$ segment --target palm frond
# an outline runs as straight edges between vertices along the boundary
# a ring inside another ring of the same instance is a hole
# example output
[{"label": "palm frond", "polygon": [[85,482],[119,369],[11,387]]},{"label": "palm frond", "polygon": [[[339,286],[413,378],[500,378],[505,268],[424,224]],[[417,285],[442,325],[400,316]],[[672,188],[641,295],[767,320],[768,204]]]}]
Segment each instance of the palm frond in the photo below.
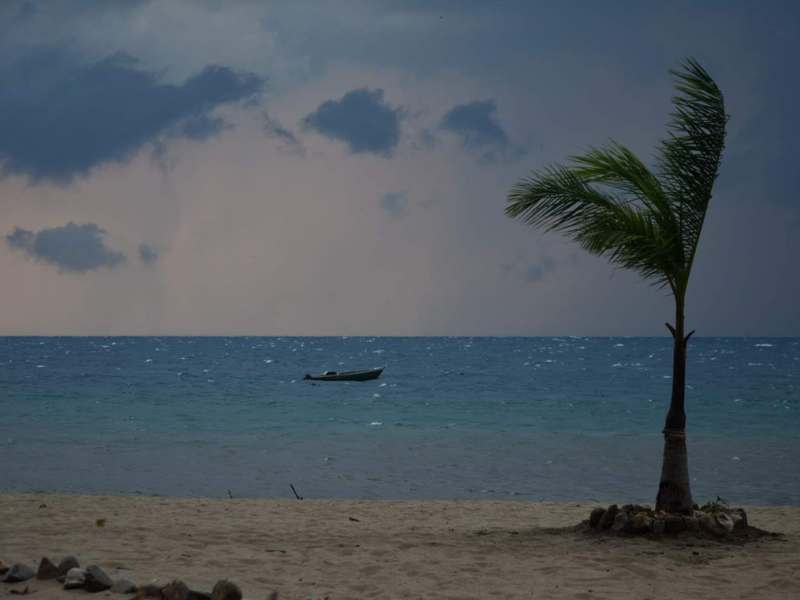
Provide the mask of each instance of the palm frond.
[{"label": "palm frond", "polygon": [[533,226],[565,233],[590,252],[608,257],[612,262],[637,271],[645,277],[663,285],[669,285],[679,300],[684,296],[701,232],[717,175],[724,146],[727,117],[722,93],[706,71],[693,59],[688,59],[674,75],[678,94],[672,100],[674,108],[669,125],[669,138],[660,144],[658,170],[656,175],[626,147],[613,142],[605,148],[593,148],[585,154],[572,157],[572,165],[551,167],[520,180],[509,193],[506,214]]},{"label": "palm frond", "polygon": [[[636,204],[647,208],[662,229],[677,232],[678,225],[668,199],[658,179],[642,161],[629,148],[612,141],[607,148],[593,148],[587,153],[570,157],[575,167],[572,172],[588,183],[599,183],[619,192]],[[676,245],[676,259],[680,260],[681,246]]]},{"label": "palm frond", "polygon": [[536,227],[543,227],[549,231],[560,231],[569,233],[582,217],[596,211],[607,210],[619,202],[613,196],[589,186],[570,169],[556,165],[542,171],[532,173],[529,177],[521,179],[512,189],[508,196],[508,202],[505,211],[509,217],[522,219],[526,224]]},{"label": "palm frond", "polygon": [[660,146],[660,179],[678,223],[684,256],[684,279],[688,279],[715,181],[717,177],[724,144],[727,119],[722,92],[710,76],[696,60],[688,59],[683,64],[680,71],[671,71],[676,80],[675,88],[680,93],[672,99],[674,109],[669,127],[669,136]]},{"label": "palm frond", "polygon": [[573,156],[571,160],[575,167],[572,171],[586,182],[596,182],[604,184],[636,199],[667,219],[672,218],[669,203],[659,181],[646,165],[626,147],[613,141],[607,148],[591,148],[586,154]]},{"label": "palm frond", "polygon": [[674,285],[672,274],[675,270],[674,241],[671,229],[663,227],[655,210],[647,204],[640,207],[632,205],[629,200],[593,186],[582,174],[579,168],[555,167],[531,175],[517,183],[509,194],[506,212],[507,216],[520,218],[527,224],[566,234],[591,253],[605,256],[620,266],[638,271],[642,276],[660,285]]}]

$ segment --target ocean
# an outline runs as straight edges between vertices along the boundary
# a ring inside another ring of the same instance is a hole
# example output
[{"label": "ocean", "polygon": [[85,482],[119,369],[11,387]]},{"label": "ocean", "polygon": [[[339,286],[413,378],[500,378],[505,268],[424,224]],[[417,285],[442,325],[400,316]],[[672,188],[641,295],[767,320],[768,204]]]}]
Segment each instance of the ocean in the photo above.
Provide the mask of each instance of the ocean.
[{"label": "ocean", "polygon": [[[662,440],[660,432],[670,396],[672,347],[670,338],[358,337],[0,337],[0,491],[38,491],[219,497],[293,497],[290,484],[305,498],[583,500],[653,502],[659,478]],[[694,499],[724,498],[740,504],[800,504],[800,338],[692,338],[688,351],[687,433]],[[381,378],[367,382],[304,382],[304,373],[365,368],[386,366]]]}]

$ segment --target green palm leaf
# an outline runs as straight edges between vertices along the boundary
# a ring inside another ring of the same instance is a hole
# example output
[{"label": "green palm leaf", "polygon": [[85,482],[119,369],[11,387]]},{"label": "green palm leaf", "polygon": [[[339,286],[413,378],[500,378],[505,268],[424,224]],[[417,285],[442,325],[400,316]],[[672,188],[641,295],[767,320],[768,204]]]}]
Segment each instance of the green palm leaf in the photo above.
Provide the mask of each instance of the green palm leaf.
[{"label": "green palm leaf", "polygon": [[[603,166],[603,151],[593,150],[590,154],[572,159],[576,166],[550,168],[522,180],[510,191],[506,212],[507,216],[520,218],[527,224],[566,234],[591,253],[606,256],[611,262],[636,271],[660,285],[673,284],[672,272],[676,244],[672,229],[663,225],[662,220],[669,217],[669,212],[664,216],[655,206],[667,206],[663,194],[654,200],[645,192],[653,182],[627,180]],[[608,189],[603,189],[594,182],[605,184]]]},{"label": "green palm leaf", "polygon": [[721,91],[696,61],[688,59],[680,72],[674,72],[679,95],[673,98],[674,110],[669,128],[670,137],[661,144],[658,177],[627,147],[613,142],[604,148],[592,148],[585,154],[573,156],[567,166],[557,165],[534,173],[518,182],[509,193],[506,214],[532,226],[565,233],[590,252],[607,257],[611,262],[633,270],[660,285],[669,285],[677,295],[684,295],[724,144],[726,118]]},{"label": "green palm leaf", "polygon": [[725,129],[728,118],[725,109],[723,94],[707,72],[694,59],[688,59],[683,65],[681,71],[671,71],[676,79],[676,89],[681,93],[673,98],[674,109],[669,127],[669,138],[661,144],[659,166],[661,182],[677,220],[684,257],[682,279],[683,289],[687,285],[702,228],[718,172],[725,141]]}]

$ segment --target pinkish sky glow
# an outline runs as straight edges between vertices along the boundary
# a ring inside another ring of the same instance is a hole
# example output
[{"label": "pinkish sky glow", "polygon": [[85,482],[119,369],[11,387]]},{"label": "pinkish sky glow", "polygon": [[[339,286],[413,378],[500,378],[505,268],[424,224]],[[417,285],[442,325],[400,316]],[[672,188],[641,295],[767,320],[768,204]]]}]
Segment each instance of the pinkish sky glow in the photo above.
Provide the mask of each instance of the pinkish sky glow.
[{"label": "pinkish sky glow", "polygon": [[800,209],[798,172],[800,87],[793,58],[800,53],[800,10],[784,2],[609,3],[457,2],[222,2],[185,0],[121,2],[10,1],[0,4],[0,280],[3,284],[0,334],[497,335],[662,335],[673,311],[669,296],[559,237],[532,230],[504,216],[505,195],[517,177],[614,138],[649,160],[668,120],[672,82],[667,71],[689,55],[700,60],[725,92],[731,120],[727,148],[691,283],[686,318],[699,335],[800,335]]}]

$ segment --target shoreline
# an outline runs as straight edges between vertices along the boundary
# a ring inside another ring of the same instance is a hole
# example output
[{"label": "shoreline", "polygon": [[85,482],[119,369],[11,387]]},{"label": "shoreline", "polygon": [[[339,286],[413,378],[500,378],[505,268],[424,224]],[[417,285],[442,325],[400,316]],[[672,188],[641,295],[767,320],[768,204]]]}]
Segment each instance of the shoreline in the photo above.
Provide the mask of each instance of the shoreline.
[{"label": "shoreline", "polygon": [[[213,496],[164,494],[145,492],[127,492],[43,490],[23,491],[0,489],[0,515],[2,515],[3,501],[8,498],[15,502],[27,499],[38,500],[50,497],[58,499],[98,499],[111,500],[118,499],[187,502],[220,503],[227,502],[237,503],[292,504],[300,501],[308,504],[343,505],[420,505],[431,504],[472,505],[503,504],[525,506],[549,506],[590,510],[594,507],[605,507],[613,503],[621,503],[630,499],[618,498],[589,498],[565,500],[561,499],[533,499],[512,496],[505,498],[490,497],[486,498],[379,498],[303,497],[299,499],[289,496],[233,496],[223,495]],[[738,503],[734,501],[733,506],[741,506],[748,511],[765,512],[787,510],[800,510],[800,504]],[[655,497],[649,501],[638,499],[638,503],[653,505]],[[800,523],[798,523],[798,531],[800,535]]]},{"label": "shoreline", "polygon": [[[740,545],[681,538],[654,540],[589,536],[573,529],[598,502],[534,502],[510,500],[430,500],[416,501],[175,498],[160,496],[110,496],[52,493],[0,493],[0,561],[34,564],[44,555],[56,561],[68,554],[75,554],[83,565],[98,564],[114,579],[123,577],[142,584],[180,579],[196,590],[209,590],[218,579],[229,578],[240,585],[246,598],[261,599],[274,590],[283,598],[482,598],[493,596],[516,598],[658,598],[666,596],[704,598],[732,597],[767,598],[800,596],[800,507],[746,507],[753,526],[783,534],[781,540],[767,539]],[[30,580],[39,600],[55,600],[75,596],[54,583]],[[23,586],[1,583],[0,594]]]}]

